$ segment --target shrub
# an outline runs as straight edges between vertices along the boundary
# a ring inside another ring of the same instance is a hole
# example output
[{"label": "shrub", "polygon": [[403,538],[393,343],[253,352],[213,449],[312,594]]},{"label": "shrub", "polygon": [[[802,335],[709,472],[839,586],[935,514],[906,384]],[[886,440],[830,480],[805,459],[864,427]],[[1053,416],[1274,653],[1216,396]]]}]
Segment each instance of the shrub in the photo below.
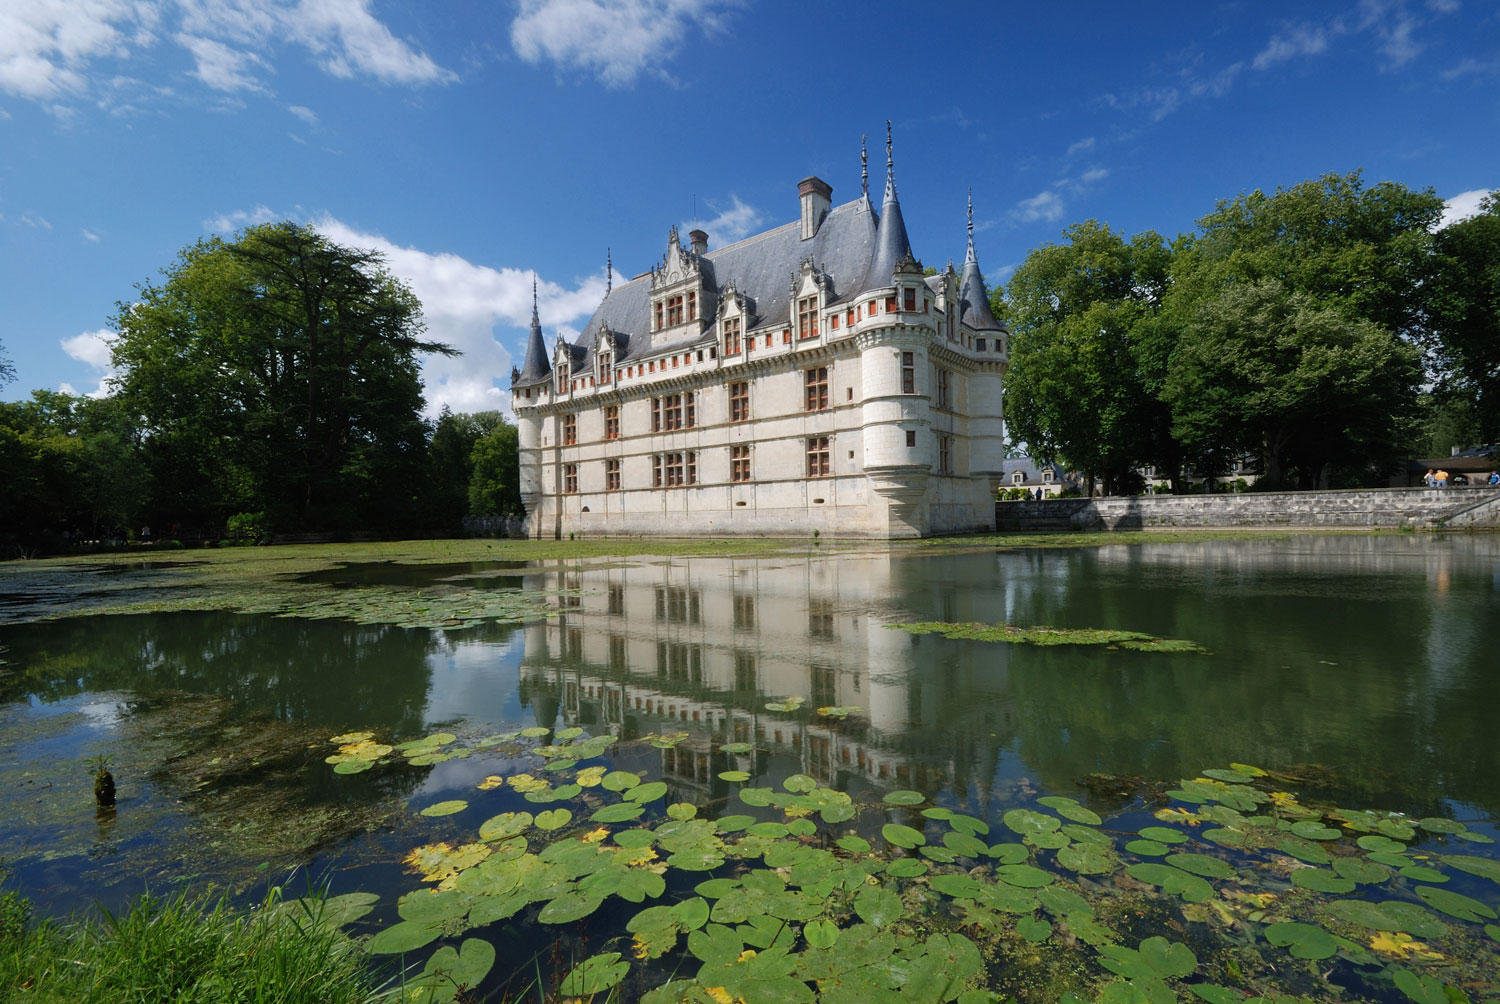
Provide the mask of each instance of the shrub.
[{"label": "shrub", "polygon": [[264,512],[247,512],[235,514],[228,519],[226,530],[226,539],[228,543],[241,545],[258,544],[266,539],[266,522]]}]

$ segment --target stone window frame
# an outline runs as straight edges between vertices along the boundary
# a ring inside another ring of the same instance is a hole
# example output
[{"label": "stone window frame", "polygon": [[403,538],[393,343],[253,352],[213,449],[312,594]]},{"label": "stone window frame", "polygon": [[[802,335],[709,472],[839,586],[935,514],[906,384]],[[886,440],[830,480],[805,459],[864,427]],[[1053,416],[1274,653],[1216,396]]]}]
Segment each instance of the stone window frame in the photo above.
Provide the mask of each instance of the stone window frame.
[{"label": "stone window frame", "polygon": [[829,366],[814,366],[805,370],[805,412],[813,412],[826,410],[830,407],[829,390]]},{"label": "stone window frame", "polygon": [[745,483],[752,481],[751,470],[751,453],[750,446],[746,444],[730,445],[730,467],[731,481],[737,483]]},{"label": "stone window frame", "polygon": [[915,373],[915,352],[909,351],[902,351],[900,357],[902,394],[916,394]]},{"label": "stone window frame", "polygon": [[579,490],[578,473],[578,463],[569,463],[564,465],[564,494],[578,494]]},{"label": "stone window frame", "polygon": [[946,433],[938,433],[938,472],[950,476],[953,472],[953,437]]},{"label": "stone window frame", "polygon": [[725,356],[736,355],[740,354],[742,350],[742,323],[740,317],[731,317],[723,319],[723,329],[724,351]]},{"label": "stone window frame", "polygon": [[607,405],[604,409],[604,439],[609,440],[620,439],[620,417],[618,405]]},{"label": "stone window frame", "polygon": [[819,313],[818,296],[815,294],[799,298],[796,302],[799,340],[814,338],[819,334]]},{"label": "stone window frame", "polygon": [[605,479],[605,491],[618,491],[622,489],[621,461],[617,458],[609,458],[604,461]]},{"label": "stone window frame", "polygon": [[728,391],[730,422],[744,422],[750,420],[750,406],[749,381],[738,381],[730,383]]},{"label": "stone window frame", "polygon": [[942,367],[937,367],[935,373],[935,408],[942,410],[953,410],[952,391],[952,372]]},{"label": "stone window frame", "polygon": [[817,478],[828,477],[832,475],[831,462],[832,448],[831,450],[832,436],[808,436],[805,442],[806,448],[806,478]]},{"label": "stone window frame", "polygon": [[577,417],[576,413],[566,413],[562,416],[563,422],[562,443],[566,446],[577,445]]}]

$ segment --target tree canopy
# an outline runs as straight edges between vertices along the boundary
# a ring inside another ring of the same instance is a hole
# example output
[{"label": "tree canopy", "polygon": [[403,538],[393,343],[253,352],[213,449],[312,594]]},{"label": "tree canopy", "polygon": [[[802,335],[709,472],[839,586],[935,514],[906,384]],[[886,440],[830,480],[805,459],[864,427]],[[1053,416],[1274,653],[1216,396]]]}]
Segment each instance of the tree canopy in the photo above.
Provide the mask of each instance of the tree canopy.
[{"label": "tree canopy", "polygon": [[1500,190],[1483,199],[1479,214],[1441,229],[1434,236],[1425,297],[1429,327],[1427,345],[1433,351],[1441,395],[1469,404],[1481,436],[1489,443],[1500,441]]},{"label": "tree canopy", "polygon": [[324,530],[374,523],[386,527],[415,517],[427,435],[416,353],[451,353],[449,346],[422,339],[421,306],[408,288],[385,271],[380,254],[336,245],[309,227],[281,221],[250,228],[234,241],[206,238],[185,249],[160,283],[141,286],[136,301],[119,304],[113,352],[119,400],[140,422],[146,461],[155,478],[157,507],[187,521],[219,523],[235,512],[263,511],[270,526],[280,530]]},{"label": "tree canopy", "polygon": [[1154,466],[1174,480],[1182,462],[1213,476],[1240,454],[1258,455],[1269,483],[1311,486],[1342,478],[1372,478],[1415,439],[1416,415],[1433,413],[1420,391],[1423,376],[1417,343],[1426,341],[1447,364],[1451,386],[1477,396],[1489,371],[1493,395],[1500,401],[1500,358],[1493,354],[1497,308],[1493,204],[1464,230],[1434,230],[1444,207],[1437,195],[1385,181],[1367,188],[1357,173],[1328,175],[1268,194],[1258,190],[1221,203],[1200,221],[1198,232],[1167,242],[1151,231],[1128,240],[1093,220],[1068,229],[1061,244],[1039,247],[1016,271],[1005,291],[1015,335],[1005,401],[1011,438],[1026,441],[1035,454],[1111,480],[1132,466]]}]

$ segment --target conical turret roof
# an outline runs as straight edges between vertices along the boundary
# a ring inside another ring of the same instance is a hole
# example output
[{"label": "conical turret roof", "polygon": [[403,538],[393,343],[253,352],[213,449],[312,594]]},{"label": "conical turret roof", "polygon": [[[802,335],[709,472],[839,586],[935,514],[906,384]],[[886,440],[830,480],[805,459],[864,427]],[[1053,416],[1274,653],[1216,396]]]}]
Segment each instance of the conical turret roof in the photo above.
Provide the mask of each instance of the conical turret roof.
[{"label": "conical turret roof", "polygon": [[887,126],[887,172],[885,192],[879,222],[876,248],[866,279],[867,285],[871,287],[890,285],[897,265],[906,257],[916,258],[912,251],[899,204],[894,177],[890,133],[890,122]]},{"label": "conical turret roof", "polygon": [[536,283],[534,277],[533,288],[533,310],[527,347],[524,362],[518,377],[513,383],[518,386],[539,383],[550,379],[552,370],[541,329],[537,305]]},{"label": "conical turret roof", "polygon": [[1006,330],[1003,324],[996,319],[991,309],[977,261],[973,236],[972,192],[970,193],[968,209],[968,240],[966,257],[960,284],[961,323],[976,331]]}]

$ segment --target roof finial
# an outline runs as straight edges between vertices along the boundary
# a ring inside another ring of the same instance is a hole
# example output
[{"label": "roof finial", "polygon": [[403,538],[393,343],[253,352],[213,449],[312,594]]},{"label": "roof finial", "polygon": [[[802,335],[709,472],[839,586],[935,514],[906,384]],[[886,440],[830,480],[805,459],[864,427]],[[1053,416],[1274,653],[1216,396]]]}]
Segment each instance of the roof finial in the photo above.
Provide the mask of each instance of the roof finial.
[{"label": "roof finial", "polygon": [[868,182],[867,149],[867,135],[862,135],[861,142],[861,166],[862,194],[867,201],[868,199]]},{"label": "roof finial", "polygon": [[611,249],[607,248],[606,256],[607,260],[606,265],[607,269],[606,284],[606,296],[612,291],[612,264]]},{"label": "roof finial", "polygon": [[896,198],[896,188],[894,180],[891,129],[891,121],[887,119],[887,138],[886,142],[887,158],[887,174],[885,199],[890,200]]},{"label": "roof finial", "polygon": [[967,253],[966,262],[976,260],[974,244],[974,232],[972,198],[972,186],[968,191]]},{"label": "roof finial", "polygon": [[537,275],[534,270],[533,275],[533,317],[535,320],[538,316],[537,276]]}]

